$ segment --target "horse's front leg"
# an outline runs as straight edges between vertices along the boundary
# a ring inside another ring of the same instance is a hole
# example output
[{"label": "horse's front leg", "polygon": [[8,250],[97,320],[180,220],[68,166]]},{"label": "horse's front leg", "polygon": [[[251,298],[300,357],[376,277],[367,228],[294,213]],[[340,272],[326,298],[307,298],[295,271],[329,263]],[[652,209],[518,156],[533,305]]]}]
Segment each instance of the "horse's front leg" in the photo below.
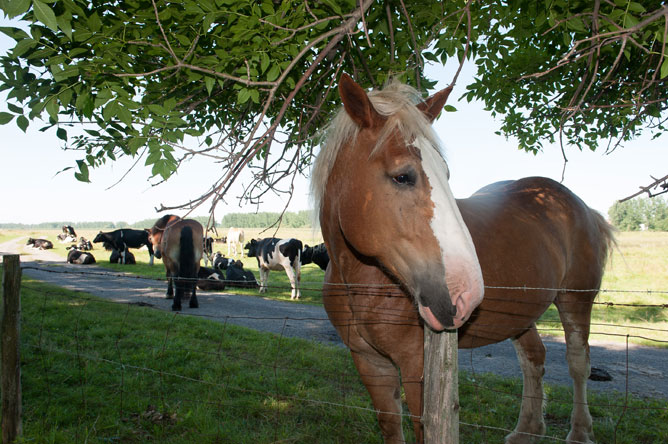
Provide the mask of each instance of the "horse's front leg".
[{"label": "horse's front leg", "polygon": [[353,359],[361,378],[371,397],[374,408],[377,412],[378,421],[385,444],[394,444],[405,443],[402,427],[402,421],[401,390],[398,370],[389,359],[374,351],[359,353],[351,350]]}]

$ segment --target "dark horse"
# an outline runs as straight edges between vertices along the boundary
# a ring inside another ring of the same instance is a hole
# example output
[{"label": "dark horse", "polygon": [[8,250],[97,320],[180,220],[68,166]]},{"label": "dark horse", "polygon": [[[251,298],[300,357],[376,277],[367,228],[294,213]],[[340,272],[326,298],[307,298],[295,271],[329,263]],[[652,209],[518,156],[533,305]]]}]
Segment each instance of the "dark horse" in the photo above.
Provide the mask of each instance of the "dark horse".
[{"label": "dark horse", "polygon": [[523,396],[519,419],[513,432],[506,437],[506,443],[525,443],[544,433],[542,378],[546,351],[534,323],[552,302],[556,305],[565,331],[569,372],[573,380],[574,398],[568,442],[591,442],[593,435],[592,419],[587,406],[586,383],[590,372],[588,340],[592,305],[598,292],[613,233],[610,226],[567,188],[549,179],[535,177],[489,185],[467,199],[455,200],[449,188],[449,173],[431,124],[443,107],[450,90],[441,91],[424,102],[416,90],[396,82],[369,94],[344,74],[338,87],[344,106],[328,129],[327,139],[317,159],[311,181],[330,262],[325,277],[324,303],[328,316],[351,351],[353,360],[378,412],[379,425],[386,443],[404,442],[401,424],[401,383],[403,387],[418,442],[424,440],[421,426],[424,324],[435,331],[458,327],[459,348],[473,348],[511,338],[523,372]]},{"label": "dark horse", "polygon": [[203,242],[203,227],[199,222],[189,219],[182,219],[174,215],[165,215],[157,221],[153,227],[148,230],[149,239],[155,250],[155,255],[158,259],[162,259],[165,266],[168,283],[166,297],[174,299],[172,307],[173,312],[182,310],[181,302],[183,297],[190,296],[189,308],[198,308],[198,303],[196,295],[196,287],[202,254]]},{"label": "dark horse", "polygon": [[102,242],[105,249],[118,251],[121,259],[121,263],[126,263],[125,256],[128,248],[139,248],[145,245],[148,249],[150,256],[149,264],[153,266],[154,258],[154,253],[153,246],[149,239],[148,229],[143,230],[129,229],[119,229],[109,232],[104,232],[100,231],[93,241],[95,243]]}]

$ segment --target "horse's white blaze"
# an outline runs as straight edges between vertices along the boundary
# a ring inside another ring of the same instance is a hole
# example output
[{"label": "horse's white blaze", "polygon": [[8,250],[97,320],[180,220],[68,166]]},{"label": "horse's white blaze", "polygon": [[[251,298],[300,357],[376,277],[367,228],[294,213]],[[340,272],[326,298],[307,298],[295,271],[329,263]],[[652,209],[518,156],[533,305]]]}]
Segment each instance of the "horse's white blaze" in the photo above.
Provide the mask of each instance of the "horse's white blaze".
[{"label": "horse's white blaze", "polygon": [[438,151],[425,140],[417,140],[416,145],[420,150],[422,158],[422,166],[431,186],[431,199],[434,205],[434,213],[430,225],[440,247],[442,260],[445,268],[445,283],[449,291],[452,302],[457,308],[457,314],[454,320],[454,328],[460,327],[468,318],[473,310],[483,299],[483,285],[482,274],[471,236],[463,220],[449,185],[447,164]]}]

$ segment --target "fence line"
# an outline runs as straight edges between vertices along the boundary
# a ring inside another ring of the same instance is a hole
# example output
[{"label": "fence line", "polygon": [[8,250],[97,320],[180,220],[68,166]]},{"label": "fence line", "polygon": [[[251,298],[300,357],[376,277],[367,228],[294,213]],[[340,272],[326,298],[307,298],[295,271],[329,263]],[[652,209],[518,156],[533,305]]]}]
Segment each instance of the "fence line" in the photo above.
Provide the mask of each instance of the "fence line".
[{"label": "fence line", "polygon": [[[277,359],[270,365],[262,362],[250,360],[253,364],[267,366],[274,370],[274,385],[275,391],[253,390],[221,384],[217,384],[202,379],[164,371],[162,363],[159,369],[138,366],[123,362],[124,355],[121,351],[121,339],[120,335],[124,330],[129,314],[133,307],[133,303],[128,303],[124,319],[115,342],[116,351],[120,360],[113,360],[92,355],[83,350],[82,330],[79,325],[89,302],[101,302],[118,305],[119,302],[103,301],[78,295],[72,297],[85,303],[80,305],[74,337],[76,348],[75,352],[56,348],[42,348],[43,332],[48,336],[51,332],[44,324],[40,324],[39,337],[39,346],[27,345],[40,351],[59,353],[76,359],[79,370],[82,403],[86,404],[86,394],[84,387],[89,384],[85,370],[87,361],[101,362],[118,367],[121,371],[121,387],[123,387],[126,370],[131,369],[159,375],[166,378],[174,378],[185,381],[220,387],[232,390],[253,393],[269,397],[274,395],[279,399],[288,399],[294,401],[323,405],[344,409],[349,409],[371,413],[376,411],[371,408],[323,400],[288,395],[279,393],[277,382],[277,374],[281,371],[303,372],[307,369],[303,367],[279,366]],[[184,316],[208,318],[225,319],[225,330],[229,319],[244,318],[266,320],[283,321],[284,329],[287,321],[328,321],[328,318],[319,318],[305,317],[301,318],[285,317],[277,317],[273,318],[248,316],[219,316],[194,314],[175,314],[165,335],[160,356],[164,357],[167,353],[167,345],[171,339],[171,327],[176,320]],[[61,273],[88,274],[96,274],[108,277],[133,277],[158,281],[165,280],[124,274],[77,272],[66,270],[55,271],[37,267],[24,267],[22,268]],[[501,427],[470,423],[463,421],[459,422],[463,426],[494,431],[512,432],[512,430]],[[591,334],[613,335],[627,338],[626,349],[627,356],[626,387],[626,395],[627,401],[629,392],[628,379],[628,353],[629,347],[628,338],[632,337],[643,338],[642,336],[591,332]],[[605,303],[600,303],[608,308],[614,308],[621,306],[636,308],[644,308],[648,307],[664,309],[668,304],[646,305],[629,305],[619,304],[609,305]],[[461,386],[471,386],[477,389],[489,390],[521,398],[522,396],[507,391],[490,389],[479,384],[472,384],[462,383]],[[556,290],[552,289],[519,287],[490,287],[494,288],[526,291],[531,290]],[[624,407],[624,414],[630,411],[642,409],[635,407],[630,407],[625,403],[615,407]],[[627,328],[640,328],[653,331],[664,332],[668,330],[638,327],[634,326],[623,326]],[[543,436],[544,438],[556,441],[565,441],[562,439],[550,436]],[[284,336],[282,332],[278,337],[279,350]],[[645,291],[625,290],[626,293],[648,293]],[[48,372],[45,372],[48,390],[51,390],[51,384],[48,380]],[[223,358],[221,353],[209,353],[219,359]],[[645,338],[658,343],[666,343],[667,341]],[[357,377],[357,373],[342,375],[338,376]],[[289,286],[274,286],[273,288],[289,289]],[[668,291],[657,291],[650,293],[668,294]],[[651,408],[651,410],[665,411],[667,408]],[[195,349],[188,349],[193,353],[204,353]],[[46,359],[42,354],[42,364],[46,365]],[[622,419],[623,415],[617,421],[616,430]],[[275,414],[280,415],[280,409],[275,409]],[[164,404],[164,391],[160,394]],[[45,302],[49,292],[45,292],[44,296]],[[221,337],[219,351],[222,346],[223,337]],[[125,393],[124,389],[120,389],[121,396]],[[554,401],[561,401],[557,398],[550,398]],[[406,419],[411,415],[402,414]],[[234,358],[245,359],[239,355]],[[606,290],[611,293],[616,290]],[[589,403],[591,407],[596,403]],[[202,400],[193,400],[198,402]]]}]

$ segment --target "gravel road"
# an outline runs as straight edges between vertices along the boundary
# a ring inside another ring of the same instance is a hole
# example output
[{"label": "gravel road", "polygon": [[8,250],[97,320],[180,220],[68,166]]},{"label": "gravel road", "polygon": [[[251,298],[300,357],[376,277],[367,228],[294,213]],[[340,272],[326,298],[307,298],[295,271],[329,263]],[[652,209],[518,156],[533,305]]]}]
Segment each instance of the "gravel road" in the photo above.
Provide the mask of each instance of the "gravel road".
[{"label": "gravel road", "polygon": [[[221,322],[227,322],[261,331],[318,341],[333,346],[343,346],[336,332],[329,322],[323,307],[224,293],[198,291],[200,309],[189,309],[185,303],[183,313],[206,317]],[[122,277],[96,266],[81,266],[66,264],[62,258],[53,252],[36,250],[24,246],[25,239],[21,238],[0,244],[0,252],[20,253],[23,273],[27,276],[66,288],[81,291],[121,303],[143,303],[168,312],[171,308],[171,300],[164,299],[165,283],[141,279],[129,275]],[[591,340],[591,366],[607,371],[612,377],[611,381],[589,381],[589,389],[596,391],[614,391],[625,392],[627,387],[630,393],[643,397],[658,397],[668,399],[668,350],[636,345],[628,345],[628,371],[626,344]],[[460,370],[478,373],[491,373],[508,377],[520,377],[521,373],[510,340],[501,343],[470,350],[460,350],[459,357]],[[565,360],[565,343],[561,337],[543,336],[547,351],[545,382],[570,386],[571,382]],[[75,271],[78,273],[62,273],[62,271]]]}]

